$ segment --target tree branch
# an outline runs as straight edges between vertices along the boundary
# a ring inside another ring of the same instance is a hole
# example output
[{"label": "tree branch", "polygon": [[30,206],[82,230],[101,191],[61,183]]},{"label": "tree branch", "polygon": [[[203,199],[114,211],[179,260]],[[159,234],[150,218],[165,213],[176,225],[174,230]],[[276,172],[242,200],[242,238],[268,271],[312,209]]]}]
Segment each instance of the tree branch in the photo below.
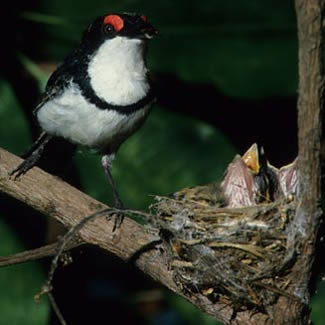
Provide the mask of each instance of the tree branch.
[{"label": "tree branch", "polygon": [[[77,224],[85,217],[95,212],[109,207],[90,197],[61,180],[53,176],[46,173],[37,167],[30,170],[27,174],[15,181],[8,177],[8,172],[14,167],[21,162],[21,159],[0,148],[0,191],[8,194],[23,202],[44,214],[54,218],[68,228]],[[143,227],[130,219],[126,219],[122,227],[118,232],[114,233],[112,231],[113,222],[109,221],[104,218],[98,218],[91,223],[86,225],[80,232],[81,239],[88,243],[96,245],[110,251],[124,260],[128,260],[132,256],[143,246],[157,238],[153,235]],[[153,268],[157,270],[160,268]]]},{"label": "tree branch", "polygon": [[[150,247],[150,243],[158,241],[157,232],[138,224],[127,217],[120,228],[113,233],[114,222],[103,217],[99,217],[87,224],[78,233],[82,241],[98,246],[126,261],[133,261],[138,268],[174,292],[182,296],[207,313],[226,323],[231,317],[233,310],[231,306],[221,302],[213,304],[203,295],[199,294],[195,297],[187,297],[173,280],[173,273],[168,267],[165,256],[159,249],[143,250],[144,247]],[[48,216],[56,219],[68,228],[73,227],[86,217],[95,212],[109,207],[83,193],[65,182],[47,173],[36,167],[30,170],[26,175],[15,181],[8,177],[8,173],[21,162],[20,158],[0,148],[0,191],[12,196]],[[264,324],[268,316],[263,314],[251,311],[237,313],[235,321],[239,323]]]},{"label": "tree branch", "polygon": [[305,218],[307,229],[301,229],[302,234],[306,232],[311,224],[314,228],[319,222],[319,218],[321,214],[319,209],[321,196],[321,177],[320,150],[322,127],[322,115],[324,83],[323,70],[322,25],[325,0],[295,0],[298,25],[299,57],[298,117],[298,126],[299,156],[298,164],[300,183],[299,193],[301,202],[301,212]]},{"label": "tree branch", "polygon": [[320,208],[321,192],[321,149],[322,117],[324,83],[323,68],[323,55],[322,26],[325,0],[295,0],[298,30],[299,52],[299,77],[298,100],[298,141],[299,145],[298,166],[299,181],[298,202],[295,219],[292,225],[295,228],[296,240],[300,244],[297,248],[301,256],[295,268],[297,279],[295,291],[307,304],[310,298],[308,287],[311,276],[311,272],[315,254],[315,248],[322,212]]}]

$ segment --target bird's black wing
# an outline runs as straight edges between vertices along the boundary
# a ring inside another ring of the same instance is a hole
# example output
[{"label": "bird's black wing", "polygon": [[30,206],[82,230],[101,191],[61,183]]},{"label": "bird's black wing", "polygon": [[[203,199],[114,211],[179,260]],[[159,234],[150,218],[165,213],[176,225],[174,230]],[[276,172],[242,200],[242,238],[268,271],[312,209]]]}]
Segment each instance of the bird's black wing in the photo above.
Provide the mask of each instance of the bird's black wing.
[{"label": "bird's black wing", "polygon": [[58,66],[56,70],[53,72],[48,81],[44,92],[42,95],[40,100],[33,112],[34,114],[47,102],[53,98],[61,94],[63,91],[69,84],[72,80],[74,75],[79,68],[80,70],[79,64],[82,60],[80,56],[80,52],[81,51],[77,50],[72,53],[64,60],[62,64]]}]

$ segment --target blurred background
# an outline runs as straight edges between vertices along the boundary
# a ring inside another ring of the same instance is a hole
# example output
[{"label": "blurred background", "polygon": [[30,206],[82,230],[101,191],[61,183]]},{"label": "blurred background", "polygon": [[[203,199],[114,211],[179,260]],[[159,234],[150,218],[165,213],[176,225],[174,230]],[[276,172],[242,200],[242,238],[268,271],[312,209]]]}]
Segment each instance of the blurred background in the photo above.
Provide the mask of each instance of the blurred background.
[{"label": "blurred background", "polygon": [[[79,42],[81,33],[94,17],[110,12],[133,11],[144,13],[161,34],[149,43],[148,62],[157,91],[158,101],[144,127],[123,145],[115,160],[113,173],[125,206],[135,209],[146,209],[153,200],[153,195],[168,195],[187,186],[204,184],[220,180],[227,165],[236,153],[242,154],[256,140],[264,146],[268,159],[277,167],[290,163],[297,154],[296,132],[297,46],[294,1],[266,0],[209,1],[179,0],[150,1],[140,0],[95,0],[91,1],[33,0],[15,4],[9,2],[0,22],[1,30],[0,90],[0,146],[18,155],[23,154],[40,132],[31,113],[51,71]],[[203,314],[184,300],[172,294],[140,273],[131,265],[126,264],[94,247],[82,247],[72,251],[73,263],[58,270],[54,282],[54,296],[68,324],[107,324],[217,324],[215,320]],[[50,259],[45,259],[39,262],[0,268],[0,324],[59,324],[45,298],[37,305],[33,299],[45,279]],[[62,231],[59,225],[1,193],[0,198],[0,255],[8,255],[27,249],[35,248],[53,241]],[[97,199],[110,204],[111,194],[100,163],[100,157],[82,149],[72,154],[68,145],[58,142],[48,150],[41,162],[41,167],[63,178]],[[322,324],[325,317],[325,286],[319,283],[312,301],[312,318],[315,324]]]}]

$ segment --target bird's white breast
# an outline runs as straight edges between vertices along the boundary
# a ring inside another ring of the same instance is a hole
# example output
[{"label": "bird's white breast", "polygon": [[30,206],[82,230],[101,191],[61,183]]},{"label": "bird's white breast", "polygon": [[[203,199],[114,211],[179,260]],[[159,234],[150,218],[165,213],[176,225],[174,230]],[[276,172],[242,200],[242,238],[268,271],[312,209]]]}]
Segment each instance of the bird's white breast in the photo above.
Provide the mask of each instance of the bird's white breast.
[{"label": "bird's white breast", "polygon": [[72,82],[63,94],[44,104],[37,112],[37,117],[41,127],[49,134],[62,137],[67,139],[74,143],[101,150],[108,146],[118,147],[124,139],[135,131],[137,124],[141,122],[148,112],[149,106],[139,110],[129,115],[121,114],[113,110],[106,110],[98,109],[95,105],[90,103],[81,95],[81,90]]},{"label": "bird's white breast", "polygon": [[144,45],[142,40],[136,39],[131,39],[123,37],[116,37],[113,39],[106,40],[99,48],[90,60],[88,68],[88,74],[90,78],[90,83],[97,95],[109,103],[117,105],[127,105],[135,103],[144,97],[147,93],[149,89],[149,85],[147,81],[147,71],[144,60]]}]

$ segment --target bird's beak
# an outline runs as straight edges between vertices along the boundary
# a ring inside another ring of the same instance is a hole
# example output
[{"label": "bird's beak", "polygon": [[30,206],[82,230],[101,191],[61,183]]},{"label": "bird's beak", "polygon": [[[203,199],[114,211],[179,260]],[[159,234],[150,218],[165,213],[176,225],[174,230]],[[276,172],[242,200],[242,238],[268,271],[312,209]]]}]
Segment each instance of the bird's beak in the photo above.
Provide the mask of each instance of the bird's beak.
[{"label": "bird's beak", "polygon": [[258,174],[260,170],[260,160],[259,156],[258,147],[256,143],[254,143],[246,152],[242,157],[242,159],[246,165],[254,174]]},{"label": "bird's beak", "polygon": [[147,39],[151,39],[158,34],[158,30],[151,25],[150,24],[146,24],[146,26],[141,29],[141,32],[144,38]]}]

